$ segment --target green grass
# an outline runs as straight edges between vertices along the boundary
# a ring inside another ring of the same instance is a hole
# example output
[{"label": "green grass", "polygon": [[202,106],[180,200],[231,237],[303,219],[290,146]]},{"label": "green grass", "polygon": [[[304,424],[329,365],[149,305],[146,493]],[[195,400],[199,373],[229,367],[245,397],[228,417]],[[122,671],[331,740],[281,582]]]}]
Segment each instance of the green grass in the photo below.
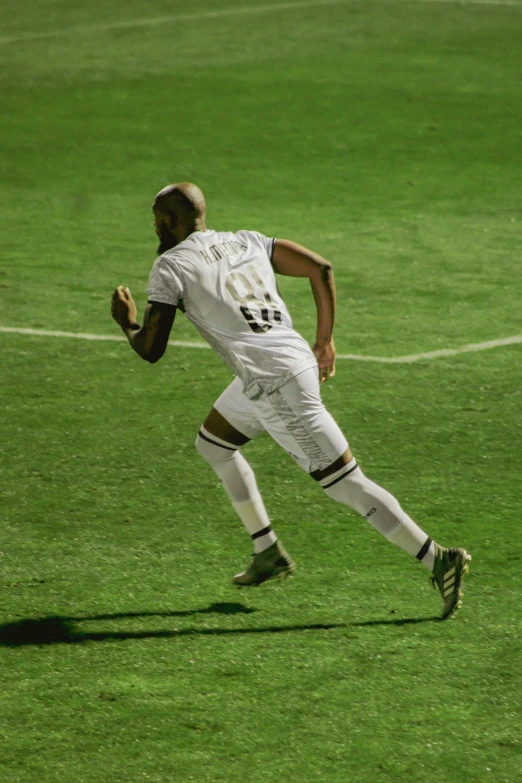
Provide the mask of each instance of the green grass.
[{"label": "green grass", "polygon": [[[164,783],[263,783],[292,777],[304,782],[517,782],[520,776],[520,414],[520,345],[406,366],[340,361],[336,378],[323,392],[365,472],[395,494],[409,513],[441,543],[467,546],[474,555],[463,608],[455,621],[439,624],[440,599],[422,566],[387,544],[358,517],[328,500],[275,444],[263,437],[246,449],[278,533],[299,565],[294,580],[249,592],[234,591],[230,577],[247,563],[251,548],[216,479],[192,447],[198,426],[231,375],[212,352],[170,348],[162,363],[147,366],[125,345],[0,334],[2,357],[0,598],[1,778],[9,783],[135,783],[144,779]],[[107,309],[112,287],[129,283],[142,309],[155,245],[150,207],[155,191],[171,180],[194,179],[207,194],[211,227],[230,229],[249,227],[309,244],[334,262],[339,293],[338,352],[393,356],[522,334],[518,257],[522,236],[518,178],[521,135],[522,8],[518,5],[375,1],[258,12],[6,42],[7,38],[188,12],[180,3],[30,2],[18,7],[1,2],[0,69],[0,325],[117,335]],[[310,339],[315,329],[311,296],[302,281],[284,279],[281,286],[299,329]],[[222,0],[197,6],[197,13],[256,4]],[[195,340],[194,329],[180,316],[173,338]]]}]

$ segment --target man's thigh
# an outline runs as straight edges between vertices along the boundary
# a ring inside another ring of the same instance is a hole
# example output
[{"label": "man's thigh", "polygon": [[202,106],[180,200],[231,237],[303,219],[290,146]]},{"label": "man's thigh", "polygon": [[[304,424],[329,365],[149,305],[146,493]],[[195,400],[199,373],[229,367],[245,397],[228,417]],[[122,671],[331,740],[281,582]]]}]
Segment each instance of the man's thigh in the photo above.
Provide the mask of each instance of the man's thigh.
[{"label": "man's thigh", "polygon": [[308,473],[328,468],[348,450],[348,444],[341,430],[321,400],[319,383],[316,369],[311,369],[300,374],[269,395],[265,395],[254,403],[258,419],[264,428],[299,464]]},{"label": "man's thigh", "polygon": [[237,430],[249,439],[253,439],[264,431],[264,427],[259,419],[253,402],[244,395],[240,379],[236,377],[215,402],[213,407],[217,410],[219,414]]}]

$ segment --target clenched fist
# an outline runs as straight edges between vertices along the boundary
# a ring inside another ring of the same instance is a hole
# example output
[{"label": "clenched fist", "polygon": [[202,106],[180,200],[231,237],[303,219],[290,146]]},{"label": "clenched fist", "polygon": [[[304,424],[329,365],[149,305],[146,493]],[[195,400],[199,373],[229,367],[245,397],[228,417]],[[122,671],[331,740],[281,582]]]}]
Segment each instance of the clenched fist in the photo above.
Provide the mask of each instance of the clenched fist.
[{"label": "clenched fist", "polygon": [[118,286],[113,293],[111,301],[111,314],[113,318],[120,326],[123,329],[129,328],[137,323],[137,309],[128,287]]}]

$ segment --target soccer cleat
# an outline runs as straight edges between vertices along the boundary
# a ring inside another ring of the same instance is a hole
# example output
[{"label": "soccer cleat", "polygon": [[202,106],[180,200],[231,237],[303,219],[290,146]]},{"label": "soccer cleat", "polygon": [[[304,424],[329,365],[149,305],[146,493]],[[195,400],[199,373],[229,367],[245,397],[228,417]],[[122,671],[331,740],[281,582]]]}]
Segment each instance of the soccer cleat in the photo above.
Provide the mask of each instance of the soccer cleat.
[{"label": "soccer cleat", "polygon": [[246,570],[234,576],[233,583],[239,587],[257,586],[267,581],[278,578],[283,579],[293,574],[295,570],[295,566],[291,558],[278,541],[265,550],[252,556],[252,562]]},{"label": "soccer cleat", "polygon": [[462,587],[463,577],[469,568],[468,563],[472,558],[463,548],[443,548],[435,543],[435,558],[431,581],[434,588],[438,588],[443,599],[443,607],[440,619],[448,619],[453,617],[461,606],[463,592]]}]

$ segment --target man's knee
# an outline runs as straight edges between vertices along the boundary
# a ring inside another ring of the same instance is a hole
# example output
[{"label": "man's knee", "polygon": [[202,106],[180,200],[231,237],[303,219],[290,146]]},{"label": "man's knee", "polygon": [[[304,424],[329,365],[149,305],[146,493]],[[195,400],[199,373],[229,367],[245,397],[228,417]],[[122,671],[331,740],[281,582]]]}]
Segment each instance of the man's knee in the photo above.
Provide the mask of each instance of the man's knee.
[{"label": "man's knee", "polygon": [[197,450],[204,459],[211,464],[219,462],[224,462],[234,458],[237,450],[236,446],[221,439],[209,432],[202,426],[199,431],[195,442],[195,446]]},{"label": "man's knee", "polygon": [[250,439],[239,431],[218,411],[213,407],[205,420],[202,427],[205,432],[218,441],[234,446],[239,447],[247,443]]},{"label": "man's knee", "polygon": [[316,470],[310,473],[310,476],[316,481],[321,482],[329,476],[337,473],[349,464],[353,463],[354,458],[349,448],[347,448],[345,452],[327,468],[320,470]]}]

